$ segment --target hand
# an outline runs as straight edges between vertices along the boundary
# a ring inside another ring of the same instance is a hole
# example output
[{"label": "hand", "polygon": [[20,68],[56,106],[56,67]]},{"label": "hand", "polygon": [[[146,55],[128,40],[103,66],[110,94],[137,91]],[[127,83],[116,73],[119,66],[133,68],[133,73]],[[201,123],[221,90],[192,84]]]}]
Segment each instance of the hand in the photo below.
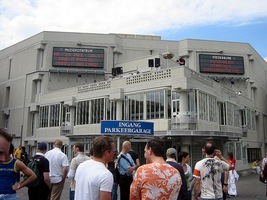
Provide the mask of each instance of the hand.
[{"label": "hand", "polygon": [[17,184],[13,185],[12,184],[12,189],[15,191],[21,189],[21,185],[20,184],[16,185]]},{"label": "hand", "polygon": [[134,167],[129,167],[128,169],[128,173],[132,173],[134,171]]},{"label": "hand", "polygon": [[222,155],[221,151],[217,149],[213,152],[215,152],[215,156],[216,156],[221,159]]}]

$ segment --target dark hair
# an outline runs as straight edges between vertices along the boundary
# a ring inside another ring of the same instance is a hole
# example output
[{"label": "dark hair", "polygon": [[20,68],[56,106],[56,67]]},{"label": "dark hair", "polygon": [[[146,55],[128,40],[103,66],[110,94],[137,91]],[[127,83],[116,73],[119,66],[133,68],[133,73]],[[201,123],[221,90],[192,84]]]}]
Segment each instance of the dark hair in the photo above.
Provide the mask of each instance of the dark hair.
[{"label": "dark hair", "polygon": [[178,154],[178,161],[179,163],[183,161],[181,160],[189,155],[189,153],[188,152],[182,151]]},{"label": "dark hair", "polygon": [[2,137],[6,139],[9,143],[11,143],[13,138],[12,137],[12,136],[8,133],[2,128],[0,128],[0,137]]},{"label": "dark hair", "polygon": [[165,144],[164,140],[163,140],[159,138],[154,138],[147,142],[146,148],[149,149],[147,148],[151,148],[152,152],[153,150],[154,155],[160,157],[164,157],[165,155]]},{"label": "dark hair", "polygon": [[14,146],[11,142],[9,150],[9,154],[13,154],[14,152]]},{"label": "dark hair", "polygon": [[23,152],[27,151],[26,150],[25,146],[23,146],[21,147]]},{"label": "dark hair", "polygon": [[233,159],[233,152],[228,152],[228,157],[231,159]]},{"label": "dark hair", "polygon": [[207,141],[204,148],[207,155],[209,155],[213,154],[216,148],[215,143],[212,141]]},{"label": "dark hair", "polygon": [[78,148],[80,152],[84,152],[84,145],[81,143],[77,143],[73,144],[76,145],[74,146]]},{"label": "dark hair", "polygon": [[114,143],[114,142],[113,138],[112,138],[108,136],[98,136],[100,137],[96,137],[93,142],[93,156],[97,158],[102,158],[102,157],[106,151],[111,151],[112,149],[112,143]]}]

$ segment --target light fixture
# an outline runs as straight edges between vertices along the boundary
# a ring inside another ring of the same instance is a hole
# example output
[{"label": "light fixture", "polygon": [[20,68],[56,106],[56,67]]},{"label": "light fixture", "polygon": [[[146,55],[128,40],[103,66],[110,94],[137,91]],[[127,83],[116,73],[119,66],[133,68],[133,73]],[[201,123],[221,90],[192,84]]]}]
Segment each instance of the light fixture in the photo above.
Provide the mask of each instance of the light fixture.
[{"label": "light fixture", "polygon": [[163,58],[166,59],[172,59],[174,56],[175,55],[171,52],[167,52],[163,54]]}]

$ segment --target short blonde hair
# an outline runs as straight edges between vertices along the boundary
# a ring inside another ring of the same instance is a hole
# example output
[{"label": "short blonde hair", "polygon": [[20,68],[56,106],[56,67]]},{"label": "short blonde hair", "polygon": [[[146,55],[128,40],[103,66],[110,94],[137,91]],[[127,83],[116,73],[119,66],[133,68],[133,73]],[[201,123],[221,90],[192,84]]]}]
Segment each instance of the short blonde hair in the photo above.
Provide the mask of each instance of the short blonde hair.
[{"label": "short blonde hair", "polygon": [[55,139],[54,146],[60,148],[63,146],[63,142],[59,139],[57,139],[56,141]]}]

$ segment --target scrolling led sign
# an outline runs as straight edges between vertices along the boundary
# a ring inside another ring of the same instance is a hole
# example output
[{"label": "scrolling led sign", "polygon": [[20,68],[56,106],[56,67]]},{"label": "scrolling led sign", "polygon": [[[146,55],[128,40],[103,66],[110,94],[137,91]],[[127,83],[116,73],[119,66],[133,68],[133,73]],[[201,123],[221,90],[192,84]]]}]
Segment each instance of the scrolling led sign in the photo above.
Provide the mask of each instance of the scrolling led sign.
[{"label": "scrolling led sign", "polygon": [[103,68],[104,66],[104,49],[99,49],[83,48],[79,48],[59,47],[54,47],[53,49],[52,66],[57,67],[82,67],[99,68]]},{"label": "scrolling led sign", "polygon": [[214,73],[233,74],[244,74],[244,62],[243,57],[239,56],[234,56],[218,55],[214,55],[200,54],[199,57],[199,64],[200,72],[205,73]]}]

